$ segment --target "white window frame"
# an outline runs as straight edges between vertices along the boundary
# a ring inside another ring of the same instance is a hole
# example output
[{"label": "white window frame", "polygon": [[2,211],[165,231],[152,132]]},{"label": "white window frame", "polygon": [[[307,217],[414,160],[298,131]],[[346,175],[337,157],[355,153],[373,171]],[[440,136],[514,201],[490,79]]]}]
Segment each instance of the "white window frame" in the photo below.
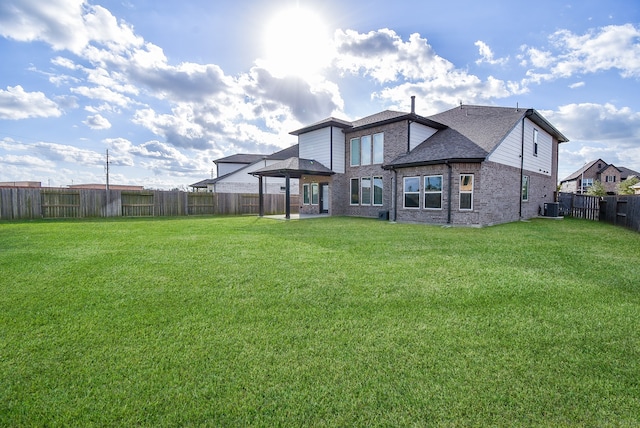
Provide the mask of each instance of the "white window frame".
[{"label": "white window frame", "polygon": [[[459,211],[473,211],[473,201],[474,187],[475,183],[474,174],[460,174],[459,195]],[[470,194],[470,208],[462,208],[462,194]],[[471,177],[471,190],[463,190],[464,177]]]},{"label": "white window frame", "polygon": [[537,129],[533,129],[533,156],[538,156],[539,142],[539,137],[538,139],[539,133]]},{"label": "white window frame", "polygon": [[[403,177],[403,209],[415,209],[420,210],[420,176],[412,176],[410,177]],[[414,194],[418,196],[418,201],[417,206],[413,206],[407,207],[406,205],[407,195],[412,195]],[[417,189],[407,192],[407,180],[417,180]]]},{"label": "white window frame", "polygon": [[[424,188],[423,208],[427,210],[442,210],[443,200],[442,201],[443,179],[443,175],[439,174],[433,174],[431,175],[427,175],[423,177],[423,190]],[[427,201],[427,197],[428,193],[429,195],[436,194],[440,194],[440,202],[439,207],[426,207]],[[437,177],[440,181],[440,189],[438,190],[429,189],[427,184],[428,178],[435,178]]]},{"label": "white window frame", "polygon": [[372,140],[371,135],[365,135],[360,137],[361,144],[360,157],[360,165],[371,165],[372,161]]},{"label": "white window frame", "polygon": [[372,149],[373,153],[372,160],[373,164],[382,164],[384,161],[384,133],[377,133],[373,135]]},{"label": "white window frame", "polygon": [[[364,205],[366,206],[371,205],[372,201],[372,177],[362,177],[360,180],[360,205]],[[368,186],[366,185],[368,182]]]},{"label": "white window frame", "polygon": [[[360,165],[361,153],[360,138],[358,137],[356,138],[352,138],[350,141],[350,166],[358,166]],[[354,148],[358,149],[357,150],[357,155],[355,161],[357,163],[354,163]]]},{"label": "white window frame", "polygon": [[[372,202],[374,206],[381,206],[383,205],[384,193],[384,188],[383,177],[381,176],[374,176],[373,179],[373,195]],[[376,202],[376,183],[379,183],[380,194],[380,198],[379,202]]]},{"label": "white window frame", "polygon": [[529,199],[530,177],[527,175],[523,175],[522,179],[522,183],[521,196],[523,202],[527,202],[530,200]]},{"label": "white window frame", "polygon": [[310,192],[309,185],[310,184],[307,183],[303,184],[303,205],[309,205],[310,203]]},{"label": "white window frame", "polygon": [[311,183],[311,205],[318,205],[319,203],[319,187],[318,183]]},{"label": "white window frame", "polygon": [[[356,206],[360,204],[360,179],[358,178],[351,178],[350,181],[350,193],[349,191],[350,205],[352,206]],[[357,200],[358,201],[354,202],[353,197],[354,196],[353,191],[354,181],[356,184],[356,188],[358,189],[357,196]]]}]

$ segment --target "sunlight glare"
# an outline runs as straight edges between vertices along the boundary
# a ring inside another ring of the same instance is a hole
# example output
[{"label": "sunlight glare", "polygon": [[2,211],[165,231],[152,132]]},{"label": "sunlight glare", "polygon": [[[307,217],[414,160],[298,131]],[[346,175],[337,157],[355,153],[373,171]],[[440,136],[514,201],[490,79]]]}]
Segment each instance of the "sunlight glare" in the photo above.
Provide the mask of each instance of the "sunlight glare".
[{"label": "sunlight glare", "polygon": [[318,14],[298,7],[279,12],[270,22],[267,28],[265,38],[266,60],[266,67],[275,75],[279,77],[290,75],[306,78],[310,78],[329,63],[330,42],[326,26]]}]

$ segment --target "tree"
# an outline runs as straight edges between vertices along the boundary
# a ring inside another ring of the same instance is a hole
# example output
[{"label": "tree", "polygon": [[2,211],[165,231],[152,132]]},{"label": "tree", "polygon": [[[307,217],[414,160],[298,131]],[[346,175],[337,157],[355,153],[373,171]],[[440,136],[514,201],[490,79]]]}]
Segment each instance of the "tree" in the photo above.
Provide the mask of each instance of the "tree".
[{"label": "tree", "polygon": [[594,196],[606,196],[606,190],[603,184],[598,180],[596,180],[587,192],[587,195]]},{"label": "tree", "polygon": [[632,176],[623,181],[618,184],[617,188],[618,194],[623,195],[630,195],[634,194],[634,189],[631,187],[640,182],[640,178],[633,176]]}]

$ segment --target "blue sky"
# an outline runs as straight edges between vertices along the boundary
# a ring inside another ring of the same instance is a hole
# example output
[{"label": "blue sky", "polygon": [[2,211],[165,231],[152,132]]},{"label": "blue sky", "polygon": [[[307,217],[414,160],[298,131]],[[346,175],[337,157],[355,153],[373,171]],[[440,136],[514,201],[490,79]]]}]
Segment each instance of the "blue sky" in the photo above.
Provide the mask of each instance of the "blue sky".
[{"label": "blue sky", "polygon": [[106,0],[2,0],[0,12],[0,181],[38,181],[54,187],[85,183],[105,183],[106,150],[110,156],[110,182],[164,189],[180,188],[212,176],[213,160],[235,153],[269,153],[297,142],[288,132],[330,116],[352,120],[387,109],[409,111],[411,95],[416,95],[416,112],[426,116],[454,107],[460,103],[536,108],[571,141],[560,146],[559,180],[594,158],[640,171],[640,4],[636,1],[541,1],[530,3],[495,1],[263,0],[210,1]]}]

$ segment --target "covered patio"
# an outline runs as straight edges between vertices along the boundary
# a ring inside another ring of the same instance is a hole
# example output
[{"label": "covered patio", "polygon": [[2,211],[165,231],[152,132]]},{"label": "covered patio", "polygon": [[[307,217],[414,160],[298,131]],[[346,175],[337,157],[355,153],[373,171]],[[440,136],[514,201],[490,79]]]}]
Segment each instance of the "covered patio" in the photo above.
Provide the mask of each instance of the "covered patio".
[{"label": "covered patio", "polygon": [[276,177],[285,178],[285,219],[291,219],[291,203],[290,178],[301,179],[304,175],[323,176],[332,176],[334,172],[315,160],[303,159],[296,157],[292,157],[283,161],[275,163],[271,165],[252,172],[251,175],[256,176],[259,182],[259,216],[264,217],[263,177]]}]

